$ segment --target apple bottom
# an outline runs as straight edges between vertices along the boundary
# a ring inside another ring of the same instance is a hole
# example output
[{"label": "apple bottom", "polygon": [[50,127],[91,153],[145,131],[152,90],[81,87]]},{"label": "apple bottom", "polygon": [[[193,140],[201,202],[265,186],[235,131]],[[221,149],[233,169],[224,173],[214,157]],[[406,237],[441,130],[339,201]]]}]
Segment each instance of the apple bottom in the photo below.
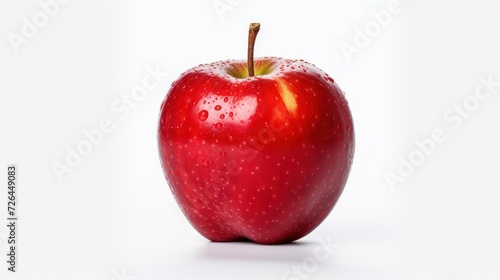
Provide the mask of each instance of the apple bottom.
[{"label": "apple bottom", "polygon": [[[168,166],[177,166],[176,170],[171,170],[166,174],[175,197],[182,210],[195,229],[207,239],[217,242],[247,240],[263,244],[287,243],[301,238],[309,233],[321,223],[331,211],[339,197],[347,180],[349,170],[342,168],[349,159],[349,149],[344,149],[334,155],[332,151],[340,151],[336,145],[322,147],[315,144],[304,143],[290,146],[284,148],[267,146],[264,152],[250,145],[242,148],[222,148],[205,141],[192,141],[188,144],[166,143],[166,147],[177,147],[168,151]],[[216,159],[224,155],[224,161],[209,160]],[[187,170],[183,174],[177,170]],[[200,154],[206,155],[200,158]]]}]

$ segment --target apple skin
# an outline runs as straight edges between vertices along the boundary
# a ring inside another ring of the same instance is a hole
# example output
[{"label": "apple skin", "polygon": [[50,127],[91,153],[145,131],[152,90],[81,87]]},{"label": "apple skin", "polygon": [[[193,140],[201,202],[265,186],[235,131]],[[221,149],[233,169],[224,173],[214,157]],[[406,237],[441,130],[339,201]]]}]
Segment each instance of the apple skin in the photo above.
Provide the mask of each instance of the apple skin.
[{"label": "apple skin", "polygon": [[197,66],[184,73],[172,85],[161,107],[158,131],[159,152],[164,173],[176,200],[186,217],[198,232],[211,241],[231,241],[248,240],[263,244],[287,243],[302,238],[316,228],[330,213],[340,196],[348,178],[354,153],[354,133],[351,113],[343,92],[329,76],[317,67],[307,62],[273,57],[257,58],[254,63],[256,76],[249,78],[245,61],[230,60]]}]

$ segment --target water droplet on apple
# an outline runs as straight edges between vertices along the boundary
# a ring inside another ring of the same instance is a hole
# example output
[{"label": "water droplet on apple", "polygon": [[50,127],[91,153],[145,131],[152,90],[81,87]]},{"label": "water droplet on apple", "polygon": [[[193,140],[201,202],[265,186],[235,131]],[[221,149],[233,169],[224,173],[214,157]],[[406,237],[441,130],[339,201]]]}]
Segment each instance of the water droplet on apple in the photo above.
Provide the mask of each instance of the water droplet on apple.
[{"label": "water droplet on apple", "polygon": [[229,135],[228,137],[228,141],[233,141],[233,136]]},{"label": "water droplet on apple", "polygon": [[214,109],[217,111],[221,110],[222,107],[220,105],[216,105]]},{"label": "water droplet on apple", "polygon": [[245,149],[244,148],[244,146],[240,144],[239,146],[238,144],[238,149],[241,150]]},{"label": "water droplet on apple", "polygon": [[220,155],[223,159],[224,158],[228,155],[224,152],[221,152]]},{"label": "water droplet on apple", "polygon": [[209,166],[210,162],[209,160],[206,159],[202,160],[203,167],[204,166]]},{"label": "water droplet on apple", "polygon": [[228,100],[228,98],[226,97],[222,100],[225,102],[229,101]]},{"label": "water droplet on apple", "polygon": [[215,126],[217,129],[221,129],[222,128],[222,124],[220,123],[216,123]]},{"label": "water droplet on apple", "polygon": [[198,116],[201,121],[205,121],[208,117],[208,112],[205,110],[203,110],[199,112]]},{"label": "water droplet on apple", "polygon": [[324,79],[330,82],[333,83],[334,81],[331,77],[327,76],[323,77],[326,78]]},{"label": "water droplet on apple", "polygon": [[229,117],[233,117],[234,113],[233,115],[233,112],[230,112],[229,115]]},{"label": "water droplet on apple", "polygon": [[224,119],[225,117],[224,113],[223,115],[222,113],[220,116],[220,119]]}]

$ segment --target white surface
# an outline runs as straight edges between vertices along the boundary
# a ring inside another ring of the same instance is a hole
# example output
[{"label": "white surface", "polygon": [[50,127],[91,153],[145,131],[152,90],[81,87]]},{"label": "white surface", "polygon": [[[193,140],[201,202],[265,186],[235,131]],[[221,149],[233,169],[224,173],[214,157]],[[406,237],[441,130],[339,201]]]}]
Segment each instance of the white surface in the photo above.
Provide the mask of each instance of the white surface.
[{"label": "white surface", "polygon": [[[402,1],[399,13],[348,62],[340,48],[342,42],[353,43],[356,27],[363,28],[374,18],[369,12],[385,9],[390,1],[289,1],[100,1],[74,1],[67,4],[16,53],[9,42],[9,32],[20,33],[24,17],[30,18],[41,9],[37,1],[0,1],[0,170],[12,162],[19,166],[19,273],[7,273],[5,263],[0,266],[0,279],[127,279],[123,273],[137,280],[164,279],[302,279],[291,275],[295,265],[309,270],[304,279],[427,279],[434,280],[500,279],[500,112],[500,86],[456,129],[442,117],[446,111],[473,94],[481,76],[500,81],[500,22],[498,1]],[[334,211],[318,229],[294,245],[262,246],[245,243],[209,243],[193,230],[182,215],[169,191],[161,170],[156,148],[156,129],[159,107],[171,83],[180,73],[198,64],[231,58],[245,59],[248,22],[262,23],[256,46],[256,56],[275,56],[304,59],[319,66],[333,77],[347,94],[354,117],[357,144],[353,169],[346,189]],[[72,173],[65,174],[61,183],[52,170],[52,161],[64,162],[67,146],[74,147],[83,139],[82,130],[95,129],[104,118],[110,119],[115,127]],[[407,158],[416,147],[414,141],[429,137],[435,128],[442,128],[448,138],[404,182],[391,189],[384,178],[386,172],[396,170],[400,156]],[[110,108],[111,104],[119,104],[148,74],[146,68],[156,68],[169,73],[126,115]],[[335,243],[332,253],[320,261],[315,255],[327,239]],[[6,216],[6,187],[0,189],[0,217]],[[214,7],[214,3],[233,5],[220,19]],[[6,227],[0,228],[0,252],[4,257]],[[0,180],[6,182],[5,172],[1,171]]]}]

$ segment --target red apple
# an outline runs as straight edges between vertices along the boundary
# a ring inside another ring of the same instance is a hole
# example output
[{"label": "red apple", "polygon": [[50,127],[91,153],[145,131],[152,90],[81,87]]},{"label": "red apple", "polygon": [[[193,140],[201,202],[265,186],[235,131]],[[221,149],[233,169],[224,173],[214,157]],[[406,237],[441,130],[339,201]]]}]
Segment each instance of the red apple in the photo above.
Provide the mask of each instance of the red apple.
[{"label": "red apple", "polygon": [[354,134],[351,114],[344,94],[331,77],[315,66],[301,60],[293,60],[274,57],[266,57],[253,60],[253,43],[257,30],[252,26],[248,61],[228,60],[197,66],[184,73],[174,82],[161,107],[158,131],[159,152],[164,172],[171,189],[182,211],[196,230],[211,241],[226,241],[249,240],[264,244],[274,244],[294,241],[308,234],[324,220],[334,207],[347,181],[354,153]]}]

